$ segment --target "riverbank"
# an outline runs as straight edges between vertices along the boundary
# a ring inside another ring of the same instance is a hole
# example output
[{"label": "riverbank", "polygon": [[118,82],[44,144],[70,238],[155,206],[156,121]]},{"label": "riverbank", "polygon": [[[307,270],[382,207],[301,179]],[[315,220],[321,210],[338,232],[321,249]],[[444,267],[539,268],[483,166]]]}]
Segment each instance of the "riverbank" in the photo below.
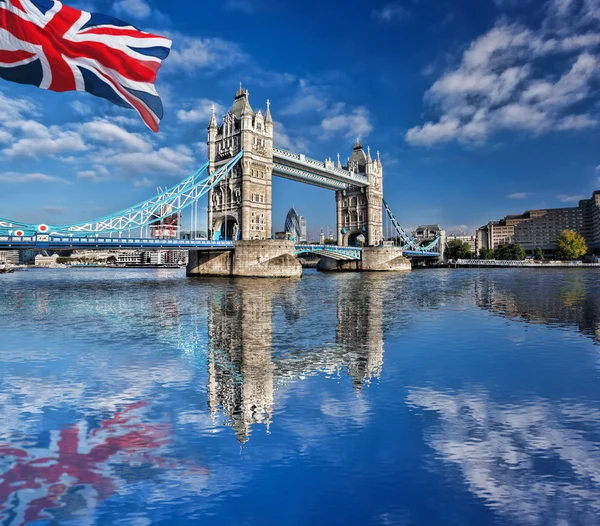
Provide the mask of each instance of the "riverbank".
[{"label": "riverbank", "polygon": [[468,260],[460,259],[453,262],[449,262],[447,266],[450,268],[503,268],[507,267],[520,268],[546,268],[556,269],[579,268],[600,268],[600,263],[585,263],[581,261],[538,261],[532,260],[514,261],[492,260]]}]

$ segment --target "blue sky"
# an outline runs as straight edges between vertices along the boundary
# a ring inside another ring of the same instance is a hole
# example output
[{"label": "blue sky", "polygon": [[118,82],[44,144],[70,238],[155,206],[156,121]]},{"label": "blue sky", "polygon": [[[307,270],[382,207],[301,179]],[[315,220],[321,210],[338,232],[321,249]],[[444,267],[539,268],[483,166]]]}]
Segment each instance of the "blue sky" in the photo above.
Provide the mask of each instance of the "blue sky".
[{"label": "blue sky", "polygon": [[[600,0],[493,0],[318,1],[231,0],[169,3],[155,0],[71,0],[73,7],[115,15],[141,28],[171,37],[174,49],[160,71],[157,88],[164,101],[165,115],[159,135],[151,133],[136,114],[84,93],[59,94],[0,81],[0,217],[53,224],[85,220],[126,207],[150,197],[157,187],[174,184],[205,162],[206,128],[213,103],[221,114],[229,108],[240,80],[249,91],[253,109],[264,108],[268,98],[276,124],[276,144],[321,159],[338,155],[347,158],[357,135],[374,151],[381,151],[384,167],[384,194],[404,227],[438,222],[450,231],[472,231],[487,221],[533,208],[571,206],[600,186]],[[333,192],[275,178],[273,217],[275,229],[281,229],[290,205],[307,217],[309,234],[335,225],[335,205]]]}]

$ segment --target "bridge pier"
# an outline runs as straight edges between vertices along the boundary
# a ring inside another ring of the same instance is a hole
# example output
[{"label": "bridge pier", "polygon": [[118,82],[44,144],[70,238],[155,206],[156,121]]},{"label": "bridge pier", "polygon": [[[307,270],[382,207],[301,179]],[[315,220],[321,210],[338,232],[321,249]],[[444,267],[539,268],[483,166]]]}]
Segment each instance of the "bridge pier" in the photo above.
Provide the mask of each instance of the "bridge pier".
[{"label": "bridge pier", "polygon": [[402,248],[398,247],[365,247],[362,251],[362,260],[337,260],[323,255],[317,266],[317,270],[324,271],[343,271],[354,272],[358,271],[369,272],[387,272],[410,271],[412,267],[410,260],[403,256]]},{"label": "bridge pier", "polygon": [[272,277],[293,278],[302,277],[302,266],[297,258],[294,242],[281,240],[262,240],[258,241],[235,241],[233,250],[225,251],[210,251],[194,250],[189,252],[189,261],[186,274],[191,277],[211,276],[244,277]]}]

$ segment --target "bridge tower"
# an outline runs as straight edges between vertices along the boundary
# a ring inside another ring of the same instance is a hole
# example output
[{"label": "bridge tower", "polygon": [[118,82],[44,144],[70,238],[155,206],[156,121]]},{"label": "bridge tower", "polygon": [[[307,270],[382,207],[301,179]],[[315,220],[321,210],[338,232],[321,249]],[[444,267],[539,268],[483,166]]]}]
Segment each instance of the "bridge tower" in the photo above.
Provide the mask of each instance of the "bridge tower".
[{"label": "bridge tower", "polygon": [[[379,153],[374,160],[371,156],[369,148],[366,154],[361,143],[358,138],[347,164],[344,168],[352,172],[367,175],[369,182],[369,187],[351,187],[336,192],[338,240],[338,245],[343,246],[355,245],[358,237],[362,235],[365,240],[365,246],[375,246],[380,245],[383,239],[383,211],[382,207],[383,191],[383,169]],[[342,168],[338,155],[337,167]]]},{"label": "bridge tower", "polygon": [[209,173],[213,173],[243,149],[244,155],[229,177],[225,178],[213,189],[208,193],[208,239],[266,240],[271,238],[272,205],[273,131],[273,124],[268,101],[265,115],[260,111],[254,112],[249,102],[249,93],[240,85],[232,106],[224,117],[222,125],[218,125],[214,110],[208,127],[208,149]]}]

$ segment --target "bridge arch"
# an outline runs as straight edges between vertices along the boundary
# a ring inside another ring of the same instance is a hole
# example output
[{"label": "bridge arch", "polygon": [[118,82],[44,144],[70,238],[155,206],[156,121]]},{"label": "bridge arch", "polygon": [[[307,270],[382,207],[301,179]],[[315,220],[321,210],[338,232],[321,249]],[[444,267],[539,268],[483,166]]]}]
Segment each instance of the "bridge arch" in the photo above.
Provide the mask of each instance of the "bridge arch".
[{"label": "bridge arch", "polygon": [[366,232],[362,229],[359,230],[352,230],[347,232],[343,234],[343,246],[355,247],[360,246],[361,242],[363,247],[367,245],[366,240]]},{"label": "bridge arch", "polygon": [[235,240],[239,239],[240,226],[237,218],[231,215],[226,215],[215,220],[213,227],[213,240]]}]

